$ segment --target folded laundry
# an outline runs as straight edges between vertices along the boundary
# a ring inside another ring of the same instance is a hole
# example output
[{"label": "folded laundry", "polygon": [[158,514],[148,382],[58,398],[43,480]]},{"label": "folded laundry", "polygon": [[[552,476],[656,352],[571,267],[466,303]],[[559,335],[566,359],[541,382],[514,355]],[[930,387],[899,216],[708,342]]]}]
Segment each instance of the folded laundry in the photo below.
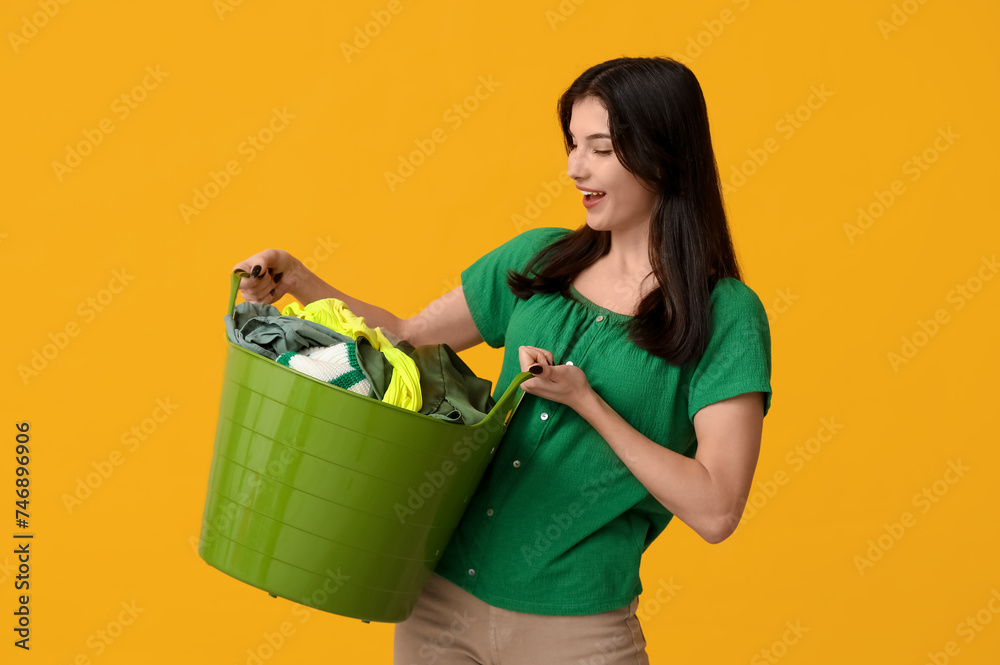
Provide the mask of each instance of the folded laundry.
[{"label": "folded laundry", "polygon": [[415,411],[421,411],[422,399],[420,388],[420,375],[414,362],[404,353],[395,348],[380,328],[372,329],[366,325],[364,318],[357,316],[351,312],[343,301],[335,298],[326,298],[314,301],[303,307],[297,302],[290,303],[283,308],[282,315],[291,316],[320,324],[355,339],[363,337],[368,340],[375,349],[382,352],[394,370],[389,384],[382,401]]},{"label": "folded laundry", "polygon": [[286,352],[277,357],[277,362],[324,381],[367,397],[372,396],[372,388],[357,359],[355,342],[345,342],[331,346],[306,348],[299,352]]}]

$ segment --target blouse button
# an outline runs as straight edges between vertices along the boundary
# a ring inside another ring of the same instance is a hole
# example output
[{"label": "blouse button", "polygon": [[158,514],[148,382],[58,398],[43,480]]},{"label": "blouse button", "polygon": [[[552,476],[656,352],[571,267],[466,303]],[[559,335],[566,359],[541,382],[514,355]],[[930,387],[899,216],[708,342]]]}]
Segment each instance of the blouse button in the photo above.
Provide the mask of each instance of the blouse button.
[{"label": "blouse button", "polygon": [[487,516],[492,516],[494,512],[495,511],[491,508],[488,508],[486,512]]},{"label": "blouse button", "polygon": [[544,412],[540,414],[540,419],[544,421],[548,419],[549,415],[549,414]]},{"label": "blouse button", "polygon": [[596,317],[596,321],[599,322],[600,322],[604,320],[604,316],[603,315],[599,315]]},{"label": "blouse button", "polygon": [[520,467],[521,464],[519,460],[514,460],[513,463],[513,467],[517,468]]},{"label": "blouse button", "polygon": [[572,361],[568,361],[564,364],[571,366],[575,365],[574,364]]},{"label": "blouse button", "polygon": [[471,568],[468,570],[468,574],[471,576],[475,575],[475,570]]}]

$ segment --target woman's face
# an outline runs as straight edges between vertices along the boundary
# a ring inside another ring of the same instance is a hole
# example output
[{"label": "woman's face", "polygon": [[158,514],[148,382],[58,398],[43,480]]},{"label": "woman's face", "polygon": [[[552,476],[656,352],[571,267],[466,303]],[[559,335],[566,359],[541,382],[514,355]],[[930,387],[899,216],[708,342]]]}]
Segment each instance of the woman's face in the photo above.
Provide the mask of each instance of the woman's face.
[{"label": "woman's face", "polygon": [[568,158],[568,175],[576,181],[576,186],[585,192],[592,190],[603,192],[603,196],[583,197],[587,212],[586,223],[595,230],[623,230],[637,228],[649,222],[657,195],[645,188],[639,179],[625,169],[615,153],[610,137],[607,111],[596,97],[584,97],[574,104],[569,127],[572,141],[571,148]]}]

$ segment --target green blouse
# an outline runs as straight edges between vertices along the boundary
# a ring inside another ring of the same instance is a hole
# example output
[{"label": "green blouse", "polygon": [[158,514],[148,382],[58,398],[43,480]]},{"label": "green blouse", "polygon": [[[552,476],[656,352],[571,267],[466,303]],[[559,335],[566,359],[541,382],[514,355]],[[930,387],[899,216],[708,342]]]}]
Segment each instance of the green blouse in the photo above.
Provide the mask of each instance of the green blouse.
[{"label": "green blouse", "polygon": [[[672,514],[649,493],[594,428],[569,406],[525,393],[495,454],[435,570],[486,603],[509,610],[544,615],[593,614],[625,607],[643,590],[639,577],[640,557],[671,520]],[[498,398],[520,370],[517,347],[529,344],[552,352],[555,364],[574,364],[582,369],[594,390],[635,429],[658,444],[692,458],[697,447],[692,417],[703,406],[746,392],[766,392],[765,414],[770,407],[770,333],[765,311],[757,295],[738,279],[720,279],[711,295],[713,327],[706,351],[698,362],[679,367],[651,355],[629,341],[624,325],[631,317],[597,306],[571,288],[573,300],[555,294],[537,294],[524,301],[513,295],[506,284],[507,268],[521,270],[536,252],[573,230],[556,227],[528,229],[479,259],[460,274],[465,295],[477,329],[491,348],[507,347],[493,397]]]}]

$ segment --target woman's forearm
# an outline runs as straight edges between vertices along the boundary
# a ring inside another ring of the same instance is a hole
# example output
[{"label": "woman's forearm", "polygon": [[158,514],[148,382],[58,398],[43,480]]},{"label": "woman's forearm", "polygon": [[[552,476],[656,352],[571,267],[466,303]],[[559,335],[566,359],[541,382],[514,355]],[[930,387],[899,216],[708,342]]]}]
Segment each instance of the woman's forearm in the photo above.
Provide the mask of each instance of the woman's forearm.
[{"label": "woman's forearm", "polygon": [[583,400],[574,406],[575,410],[590,423],[642,484],[648,489],[655,499],[709,542],[718,542],[717,530],[724,513],[720,497],[706,468],[698,461],[656,444],[636,430],[594,391],[590,389]]},{"label": "woman's forearm", "polygon": [[366,325],[370,328],[380,327],[389,331],[396,335],[400,335],[402,320],[387,310],[364,302],[347,295],[328,284],[307,268],[301,262],[297,262],[290,275],[284,276],[291,281],[287,288],[289,293],[304,306],[317,300],[328,298],[335,298],[344,302],[349,310],[354,314],[365,319]]}]

